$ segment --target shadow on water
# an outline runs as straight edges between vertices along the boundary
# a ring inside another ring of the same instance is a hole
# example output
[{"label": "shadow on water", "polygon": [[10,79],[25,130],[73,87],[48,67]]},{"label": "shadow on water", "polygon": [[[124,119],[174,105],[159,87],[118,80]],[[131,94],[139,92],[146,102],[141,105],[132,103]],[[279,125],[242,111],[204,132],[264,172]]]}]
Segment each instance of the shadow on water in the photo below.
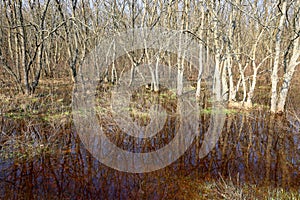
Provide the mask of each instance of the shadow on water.
[{"label": "shadow on water", "polygon": [[[238,114],[228,114],[218,145],[206,157],[199,159],[199,149],[206,125],[203,126],[200,136],[196,138],[191,146],[182,157],[166,168],[149,173],[139,174],[134,174],[116,171],[98,162],[85,148],[72,125],[71,119],[51,123],[40,120],[12,119],[1,117],[1,131],[0,184],[0,196],[4,199],[31,199],[35,198],[48,199],[169,199],[179,198],[185,193],[189,180],[200,180],[204,182],[217,179],[221,176],[225,178],[231,178],[242,183],[288,188],[296,188],[299,192],[300,172],[300,145],[299,122],[292,123],[282,118],[275,118],[263,111],[251,111],[253,112]],[[201,121],[209,121],[210,114],[201,114]],[[171,120],[167,126],[176,126]],[[167,133],[172,132],[172,127],[168,127]]]}]

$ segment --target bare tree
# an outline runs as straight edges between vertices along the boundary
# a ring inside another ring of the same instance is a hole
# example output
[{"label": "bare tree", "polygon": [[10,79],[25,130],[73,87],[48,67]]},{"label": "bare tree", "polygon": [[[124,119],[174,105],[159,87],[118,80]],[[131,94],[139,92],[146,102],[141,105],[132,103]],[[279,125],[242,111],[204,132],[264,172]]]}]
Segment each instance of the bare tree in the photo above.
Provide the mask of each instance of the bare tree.
[{"label": "bare tree", "polygon": [[[285,53],[284,60],[284,70],[283,81],[280,92],[279,93],[279,98],[277,106],[277,112],[280,113],[284,112],[284,110],[286,102],[287,95],[289,90],[295,69],[300,63],[298,60],[300,56],[300,4],[300,0],[295,1],[294,9],[293,27],[292,32],[293,30],[294,34],[293,38],[290,39],[289,44]],[[290,53],[291,46],[293,46],[290,59],[287,58],[288,53]]]},{"label": "bare tree", "polygon": [[[287,6],[287,1],[283,1],[282,4],[282,6],[280,14],[280,19],[276,36],[275,49],[274,65],[273,66],[271,79],[272,83],[271,93],[271,109],[270,107],[271,112],[275,113],[277,108],[276,109],[277,101],[277,92],[278,76],[278,72],[280,60],[281,47],[282,35],[284,24],[286,18]],[[281,6],[279,3],[278,7]]]},{"label": "bare tree", "polygon": [[[3,2],[5,9],[11,14],[6,14],[7,21],[9,22],[9,45],[10,57],[14,62],[14,66],[9,66],[8,60],[1,55],[1,59],[4,64],[4,68],[14,77],[21,91],[23,91],[21,84],[21,73],[23,77],[24,89],[27,95],[34,93],[39,81],[41,72],[43,65],[42,61],[43,55],[43,46],[45,41],[53,31],[49,31],[48,34],[45,34],[45,20],[50,0],[42,3],[39,1],[26,3],[21,0],[16,1],[18,2],[13,1]],[[12,39],[12,30],[15,31],[14,41],[15,47],[13,48],[11,43]],[[30,6],[30,10],[24,7]],[[31,12],[33,17],[28,14]],[[16,67],[16,71],[12,69]]]},{"label": "bare tree", "polygon": [[[281,15],[276,36],[275,49],[275,53],[273,69],[271,78],[272,82],[272,87],[271,92],[272,90],[271,101],[271,112],[276,113],[280,113],[284,112],[284,109],[288,91],[289,90],[293,75],[296,67],[300,62],[298,61],[300,54],[300,49],[299,51],[300,46],[299,37],[300,30],[299,19],[299,8],[300,4],[299,0],[292,2],[289,6],[287,1],[282,1],[282,7],[280,8],[281,4],[277,4]],[[278,91],[277,87],[279,80],[278,74],[280,63],[280,57],[283,51],[282,41],[284,37],[283,32],[284,34],[284,25],[286,22],[288,14],[288,8],[293,10],[294,15],[293,20],[292,32],[294,33],[293,38],[288,39],[288,45],[287,45],[283,59],[284,67],[283,80],[281,88],[279,92],[279,98],[278,95]],[[294,7],[291,6],[294,4]]]}]

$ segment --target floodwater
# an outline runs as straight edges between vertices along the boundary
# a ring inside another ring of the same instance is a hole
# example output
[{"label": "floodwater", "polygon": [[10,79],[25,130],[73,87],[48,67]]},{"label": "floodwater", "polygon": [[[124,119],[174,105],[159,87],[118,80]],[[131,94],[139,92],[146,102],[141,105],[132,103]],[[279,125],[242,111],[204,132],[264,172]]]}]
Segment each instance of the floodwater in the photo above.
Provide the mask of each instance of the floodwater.
[{"label": "floodwater", "polygon": [[[117,171],[102,164],[87,151],[72,123],[71,117],[53,122],[49,122],[39,119],[14,119],[1,116],[0,121],[1,140],[0,175],[0,199],[175,199],[179,199],[186,192],[189,179],[206,181],[215,180],[221,177],[242,183],[288,188],[296,188],[300,193],[300,146],[299,123],[291,118],[283,121],[283,117],[273,118],[269,113],[262,110],[250,111],[252,112],[226,114],[226,118],[222,133],[216,146],[205,158],[199,158],[199,150],[207,125],[204,124],[203,129],[193,142],[184,155],[167,167],[153,172],[136,174]],[[154,138],[155,144],[168,143],[170,139],[166,140],[164,134],[170,134],[172,139],[172,127],[177,125],[171,120],[167,124],[168,128],[162,135],[161,143],[157,142],[160,138]],[[210,113],[200,115],[201,121],[209,123]]]}]

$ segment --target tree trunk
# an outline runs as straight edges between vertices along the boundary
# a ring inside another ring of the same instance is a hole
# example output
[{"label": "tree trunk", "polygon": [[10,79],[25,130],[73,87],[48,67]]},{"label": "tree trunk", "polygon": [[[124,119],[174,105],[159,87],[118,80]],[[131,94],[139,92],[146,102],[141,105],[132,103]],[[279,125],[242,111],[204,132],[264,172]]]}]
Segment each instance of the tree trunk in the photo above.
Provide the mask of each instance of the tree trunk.
[{"label": "tree trunk", "polygon": [[274,63],[271,77],[271,81],[272,85],[271,90],[271,107],[270,109],[272,113],[275,113],[276,111],[277,99],[277,93],[278,75],[279,63],[280,59],[281,47],[282,34],[284,26],[285,18],[286,20],[287,2],[285,1],[283,1],[282,10],[281,8],[282,11],[279,24],[278,26],[278,30],[276,36],[275,48],[275,52]]},{"label": "tree trunk", "polygon": [[28,95],[31,93],[31,90],[29,82],[29,71],[27,55],[27,37],[25,25],[24,21],[22,8],[23,2],[20,0],[19,1],[19,19],[21,26],[21,32],[22,36],[20,40],[21,40],[21,65],[23,68],[24,75],[23,73],[24,78],[25,90],[25,94]]},{"label": "tree trunk", "polygon": [[[203,45],[204,44],[200,43],[199,50],[199,68],[197,80],[196,97],[197,98],[201,97],[200,96],[201,90],[201,81],[203,70],[203,54],[204,48],[203,50]],[[201,22],[199,34],[200,39],[203,39],[204,37],[204,16],[205,18],[204,7],[203,2],[202,2],[200,10],[201,12]]]},{"label": "tree trunk", "polygon": [[[286,69],[284,74],[283,81],[280,92],[279,97],[277,108],[277,112],[280,113],[284,112],[284,109],[288,92],[296,66],[300,64],[300,62],[297,62],[298,59],[300,55],[300,35],[299,37],[300,29],[300,23],[299,16],[300,18],[299,10],[298,12],[295,16],[295,34],[291,44],[293,43],[293,50],[291,58],[289,63],[287,67],[285,66]],[[295,8],[299,9],[300,5],[300,0],[297,0]],[[288,59],[286,58],[285,58],[283,59]]]}]

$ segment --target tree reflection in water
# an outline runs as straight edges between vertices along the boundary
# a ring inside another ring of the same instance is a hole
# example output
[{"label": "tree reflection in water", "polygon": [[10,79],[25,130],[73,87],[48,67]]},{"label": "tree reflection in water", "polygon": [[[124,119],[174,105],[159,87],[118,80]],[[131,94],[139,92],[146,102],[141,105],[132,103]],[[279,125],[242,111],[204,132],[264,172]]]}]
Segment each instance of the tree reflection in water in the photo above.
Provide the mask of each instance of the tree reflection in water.
[{"label": "tree reflection in water", "polygon": [[[276,186],[286,188],[297,188],[300,181],[299,123],[293,124],[279,117],[275,118],[263,111],[253,111],[246,114],[228,114],[220,140],[212,152],[202,159],[199,159],[199,149],[206,129],[209,124],[209,114],[202,114],[200,121],[205,122],[200,125],[200,133],[186,153],[170,166],[154,172],[142,174],[133,174],[116,171],[107,167],[100,163],[86,150],[77,134],[72,127],[70,120],[51,124],[38,120],[34,121],[16,120],[1,118],[1,128],[2,134],[1,138],[0,177],[0,194],[2,199],[32,199],[36,198],[49,199],[169,199],[186,192],[182,187],[186,186],[186,181],[183,177],[188,177],[192,180],[214,180],[220,177],[231,177],[233,181],[239,179],[240,183],[247,183],[259,185]],[[159,146],[173,138],[172,131],[176,122],[172,119],[168,119],[167,126],[160,135],[144,143],[149,145],[154,144]],[[135,141],[129,138],[126,149],[131,150],[140,146],[133,145]],[[120,136],[114,140],[120,144],[125,140],[127,136]]]}]

